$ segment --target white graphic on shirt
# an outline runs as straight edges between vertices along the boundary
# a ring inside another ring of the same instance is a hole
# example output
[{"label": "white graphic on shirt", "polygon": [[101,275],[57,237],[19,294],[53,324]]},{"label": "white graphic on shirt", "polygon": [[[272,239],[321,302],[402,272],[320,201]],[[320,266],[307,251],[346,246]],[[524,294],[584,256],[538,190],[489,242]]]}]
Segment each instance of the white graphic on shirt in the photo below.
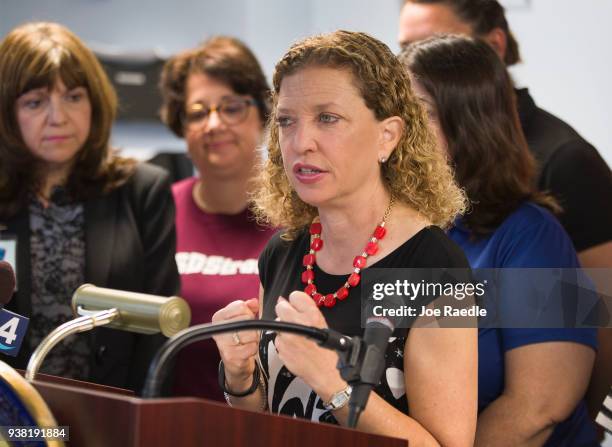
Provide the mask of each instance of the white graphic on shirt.
[{"label": "white graphic on shirt", "polygon": [[181,275],[195,274],[210,275],[236,275],[238,274],[253,275],[258,275],[258,263],[257,259],[252,259],[236,260],[223,256],[207,255],[197,252],[178,252],[175,257],[178,269]]},{"label": "white graphic on shirt", "polygon": [[[302,410],[307,418],[313,421],[319,421],[320,416],[327,411],[323,408],[317,408],[317,404],[320,399],[319,395],[315,397],[315,403],[311,414],[306,414],[309,402],[314,392],[300,377],[294,377],[289,386],[285,391],[278,406],[279,413],[281,413],[283,408],[287,402],[289,400],[297,397],[300,401],[302,406]],[[267,352],[268,354],[269,381],[268,394],[268,402],[269,408],[273,408],[273,402],[274,392],[279,374],[283,366],[283,364],[279,357],[272,339],[268,344]]]},{"label": "white graphic on shirt", "polygon": [[386,369],[386,378],[388,386],[393,396],[396,400],[405,394],[405,379],[404,372],[397,368],[393,367]]}]

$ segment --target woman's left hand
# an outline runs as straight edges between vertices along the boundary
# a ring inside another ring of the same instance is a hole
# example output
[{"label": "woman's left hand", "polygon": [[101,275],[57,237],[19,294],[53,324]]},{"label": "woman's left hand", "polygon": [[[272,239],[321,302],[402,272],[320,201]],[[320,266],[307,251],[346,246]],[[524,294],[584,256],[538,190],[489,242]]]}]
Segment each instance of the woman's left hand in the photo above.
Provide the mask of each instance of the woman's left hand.
[{"label": "woman's left hand", "polygon": [[[279,357],[287,368],[295,375],[301,378],[320,396],[325,399],[346,386],[337,369],[338,355],[334,351],[320,347],[313,341],[301,336],[284,333],[277,333],[275,344]],[[312,299],[305,292],[295,291],[289,295],[289,300],[279,297],[275,310],[280,321],[295,323],[318,328],[328,328],[325,318]]]}]

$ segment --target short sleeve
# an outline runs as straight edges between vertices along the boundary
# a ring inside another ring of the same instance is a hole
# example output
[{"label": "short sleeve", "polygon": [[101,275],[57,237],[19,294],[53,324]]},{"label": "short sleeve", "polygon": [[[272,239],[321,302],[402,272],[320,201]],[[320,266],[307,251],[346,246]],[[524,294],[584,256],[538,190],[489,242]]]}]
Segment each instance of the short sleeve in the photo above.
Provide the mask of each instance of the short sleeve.
[{"label": "short sleeve", "polygon": [[139,223],[145,256],[144,261],[145,265],[146,293],[156,294],[164,296],[169,296],[177,294],[180,288],[180,280],[174,256],[176,250],[175,207],[170,185],[168,174],[160,169],[154,169],[149,165],[141,166],[141,170],[147,169],[147,177],[149,181],[145,187],[146,189],[140,198],[142,209],[142,215]]},{"label": "short sleeve", "polygon": [[277,247],[281,240],[280,238],[281,232],[279,231],[272,236],[262,252],[261,253],[258,260],[258,269],[260,282],[265,291],[268,282],[268,278],[273,277],[275,269],[274,257],[275,247]]},{"label": "short sleeve", "polygon": [[577,268],[579,264],[573,244],[567,233],[551,213],[543,209],[532,206],[529,212],[541,214],[538,216],[533,216],[520,232],[507,234],[502,244],[499,267],[510,268]]},{"label": "short sleeve", "polygon": [[[502,268],[579,268],[579,264],[575,250],[569,237],[559,223],[548,211],[532,206],[529,213],[539,213],[538,219],[532,214],[529,224],[523,231],[514,235],[504,250]],[[596,329],[554,328],[507,328],[501,330],[501,344],[503,352],[522,346],[538,343],[561,341],[580,343],[596,349],[597,345]],[[513,297],[514,308],[518,305],[524,308],[529,307],[520,300],[530,295],[526,293],[523,297]],[[506,284],[507,290],[520,294],[520,287],[524,285]],[[546,301],[546,305],[555,307],[557,304]]]},{"label": "short sleeve", "polygon": [[548,342],[572,342],[582,344],[590,347],[595,350],[597,349],[597,329],[550,328],[542,329],[538,328],[528,329],[522,328],[520,329],[501,329],[501,338],[502,350],[505,352],[525,345]]}]

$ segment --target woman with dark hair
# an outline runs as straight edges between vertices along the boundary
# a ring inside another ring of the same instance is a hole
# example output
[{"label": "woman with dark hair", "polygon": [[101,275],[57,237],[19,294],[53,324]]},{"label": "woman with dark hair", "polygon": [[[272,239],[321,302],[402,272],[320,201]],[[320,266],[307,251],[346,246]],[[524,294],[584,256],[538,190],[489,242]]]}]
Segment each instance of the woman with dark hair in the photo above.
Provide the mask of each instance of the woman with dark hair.
[{"label": "woman with dark hair", "polygon": [[[255,298],[258,293],[257,258],[273,233],[271,229],[258,225],[247,206],[254,176],[259,165],[256,147],[261,141],[269,110],[268,100],[269,88],[261,67],[252,52],[240,41],[230,37],[219,36],[209,39],[197,48],[182,53],[169,60],[164,68],[160,85],[164,100],[161,118],[177,136],[185,138],[189,155],[199,173],[199,177],[191,177],[175,184],[173,190],[177,211],[177,261],[182,280],[182,295],[190,304],[192,311],[192,324],[210,322],[213,313],[233,300]],[[217,384],[218,353],[212,341],[203,341],[184,350],[178,358],[175,393],[224,400]]]},{"label": "woman with dark hair", "polygon": [[[530,150],[537,162],[536,180],[539,190],[548,192],[557,199],[564,209],[557,217],[572,240],[582,266],[586,268],[612,268],[612,172],[596,149],[568,124],[537,105],[527,88],[515,89],[520,122]],[[439,34],[464,34],[483,39],[492,47],[508,67],[520,62],[519,46],[509,27],[503,3],[498,0],[405,0],[400,15],[398,40],[402,46]],[[586,399],[591,416],[595,417],[607,392],[612,385],[612,328],[600,328],[598,332],[599,347]]]},{"label": "woman with dark hair", "polygon": [[[214,315],[213,322],[261,317],[322,328],[329,327],[349,335],[364,335],[361,320],[361,271],[371,266],[379,269],[402,268],[468,268],[463,254],[442,230],[464,209],[465,200],[443,155],[438,152],[427,126],[424,113],[411,91],[407,73],[386,45],[364,33],[341,31],[305,39],[293,45],[277,64],[273,81],[273,110],[269,130],[269,156],[260,174],[255,200],[259,217],[283,229],[271,239],[259,260],[261,288],[258,302],[234,301]],[[397,329],[385,352],[383,377],[370,396],[357,427],[365,431],[408,439],[411,445],[472,446],[476,415],[476,328],[423,328]],[[223,361],[220,382],[231,405],[333,424],[347,424],[348,404],[352,389],[337,371],[337,354],[297,335],[247,332],[215,337]]]},{"label": "woman with dark hair", "polygon": [[[553,199],[535,189],[535,164],[520,127],[512,83],[502,62],[484,41],[467,37],[446,36],[418,42],[406,48],[400,56],[411,77],[414,90],[428,112],[430,125],[437,137],[439,146],[455,166],[455,177],[466,192],[472,209],[456,221],[448,235],[464,249],[472,268],[579,268],[578,258],[570,239],[550,211],[559,209]],[[594,330],[576,329],[501,329],[482,329],[479,333],[479,415],[475,445],[594,445],[594,435],[583,400],[595,356],[596,335]],[[508,294],[502,300],[519,299]]]},{"label": "woman with dark hair", "polygon": [[507,66],[511,66],[521,62],[519,45],[509,27],[505,14],[504,6],[497,0],[404,0],[400,18],[400,24],[398,38],[400,46],[405,47],[412,43],[428,38],[435,34],[445,33],[466,34],[483,39],[492,47]]},{"label": "woman with dark hair", "polygon": [[[50,23],[30,23],[10,31],[0,45],[0,220],[6,229],[2,237],[16,240],[18,288],[9,307],[31,318],[30,328],[19,356],[11,364],[24,369],[32,351],[51,330],[72,317],[70,298],[76,288],[86,282],[99,286],[169,296],[178,293],[179,279],[173,256],[175,247],[174,208],[167,177],[160,169],[117,156],[110,148],[109,139],[117,105],[115,92],[95,56],[75,35],[61,25]],[[143,336],[103,328],[67,341],[52,350],[43,365],[41,372],[139,390],[152,356],[163,340],[161,336]]]}]

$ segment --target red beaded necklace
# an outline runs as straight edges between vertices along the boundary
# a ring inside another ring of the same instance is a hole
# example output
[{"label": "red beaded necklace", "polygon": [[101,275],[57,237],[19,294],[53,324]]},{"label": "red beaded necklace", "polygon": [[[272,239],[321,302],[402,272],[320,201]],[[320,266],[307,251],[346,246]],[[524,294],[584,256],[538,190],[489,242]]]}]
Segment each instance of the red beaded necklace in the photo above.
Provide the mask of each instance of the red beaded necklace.
[{"label": "red beaded necklace", "polygon": [[314,283],[314,265],[316,262],[316,257],[315,253],[323,248],[323,241],[321,237],[322,227],[320,222],[313,222],[310,227],[311,241],[309,251],[303,258],[303,265],[305,269],[301,276],[302,282],[306,284],[304,292],[313,298],[318,307],[324,306],[330,308],[336,305],[338,300],[342,301],[347,298],[351,287],[356,287],[360,281],[360,271],[366,267],[368,257],[374,255],[378,252],[378,241],[382,240],[386,234],[386,222],[390,214],[394,201],[392,196],[384,215],[382,221],[375,229],[362,254],[355,257],[353,263],[354,269],[343,286],[338,289],[335,293],[323,295],[317,289]]}]

